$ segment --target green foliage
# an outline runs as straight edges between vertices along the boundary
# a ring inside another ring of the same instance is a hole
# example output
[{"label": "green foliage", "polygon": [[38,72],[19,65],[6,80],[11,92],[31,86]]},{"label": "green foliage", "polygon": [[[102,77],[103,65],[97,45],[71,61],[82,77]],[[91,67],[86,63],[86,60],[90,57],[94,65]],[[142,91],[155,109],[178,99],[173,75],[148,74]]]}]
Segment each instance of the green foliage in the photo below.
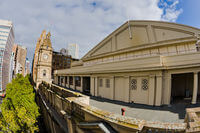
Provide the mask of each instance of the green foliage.
[{"label": "green foliage", "polygon": [[0,116],[0,127],[2,131],[7,132],[33,132],[38,131],[38,126],[36,125],[38,116],[39,116],[39,109],[36,103],[35,102],[35,95],[33,87],[30,83],[29,78],[29,76],[23,77],[24,76],[18,74],[16,78],[12,80],[12,82],[7,85],[6,94],[6,96],[2,103],[1,108],[2,113]]}]

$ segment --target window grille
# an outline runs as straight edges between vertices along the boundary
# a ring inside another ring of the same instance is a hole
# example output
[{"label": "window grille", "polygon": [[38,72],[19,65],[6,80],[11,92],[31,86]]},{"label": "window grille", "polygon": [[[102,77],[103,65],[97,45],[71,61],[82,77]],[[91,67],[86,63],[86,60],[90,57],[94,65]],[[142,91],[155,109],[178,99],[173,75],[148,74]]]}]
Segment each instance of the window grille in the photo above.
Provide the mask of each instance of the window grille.
[{"label": "window grille", "polygon": [[137,80],[135,79],[131,79],[131,87],[130,85],[131,90],[136,90],[137,88]]},{"label": "window grille", "polygon": [[110,79],[106,79],[106,88],[110,88]]},{"label": "window grille", "polygon": [[146,79],[142,79],[142,88],[143,90],[147,90],[148,88],[148,80]]},{"label": "window grille", "polygon": [[99,79],[99,87],[103,87],[103,79]]}]

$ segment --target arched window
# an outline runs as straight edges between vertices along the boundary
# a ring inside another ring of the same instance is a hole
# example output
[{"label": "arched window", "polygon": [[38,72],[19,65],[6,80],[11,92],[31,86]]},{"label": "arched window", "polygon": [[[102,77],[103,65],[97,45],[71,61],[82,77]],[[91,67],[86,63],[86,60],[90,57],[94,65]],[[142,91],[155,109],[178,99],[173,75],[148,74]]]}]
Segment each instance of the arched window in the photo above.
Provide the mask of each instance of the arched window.
[{"label": "arched window", "polygon": [[46,75],[46,70],[43,70],[43,77],[47,76]]}]

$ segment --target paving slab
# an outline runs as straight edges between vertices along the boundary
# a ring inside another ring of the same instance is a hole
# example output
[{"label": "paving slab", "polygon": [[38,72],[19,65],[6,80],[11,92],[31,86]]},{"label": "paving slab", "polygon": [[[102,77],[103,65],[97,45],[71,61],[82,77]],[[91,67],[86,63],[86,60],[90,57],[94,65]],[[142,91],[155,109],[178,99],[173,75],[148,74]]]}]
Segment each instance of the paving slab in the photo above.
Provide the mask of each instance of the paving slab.
[{"label": "paving slab", "polygon": [[171,122],[169,123],[180,123],[184,122],[185,114],[185,110],[186,108],[199,107],[200,105],[200,103],[193,105],[189,103],[177,103],[170,106],[170,107],[165,105],[165,106],[158,107],[145,105],[132,103],[128,103],[101,98],[95,97],[90,97],[90,105],[94,106],[100,109],[119,114],[121,114],[121,108],[125,108],[126,109],[125,116],[127,116],[131,117],[145,120],[150,121]]}]

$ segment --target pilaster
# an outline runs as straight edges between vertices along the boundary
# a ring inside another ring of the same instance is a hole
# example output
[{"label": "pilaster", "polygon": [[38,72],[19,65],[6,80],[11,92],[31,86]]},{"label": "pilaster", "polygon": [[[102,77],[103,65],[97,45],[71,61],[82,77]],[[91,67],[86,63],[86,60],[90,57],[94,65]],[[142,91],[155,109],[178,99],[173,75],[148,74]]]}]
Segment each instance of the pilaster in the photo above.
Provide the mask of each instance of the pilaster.
[{"label": "pilaster", "polygon": [[64,88],[66,85],[65,80],[65,76],[63,76],[63,84]]},{"label": "pilaster", "polygon": [[160,106],[162,102],[162,75],[156,75],[156,99],[155,104],[156,106]]},{"label": "pilaster", "polygon": [[57,84],[58,84],[58,78],[57,74],[54,78],[54,83]]},{"label": "pilaster", "polygon": [[124,88],[125,94],[124,92],[125,96],[125,102],[129,102],[130,96],[130,92],[129,85],[130,87],[129,83],[130,79],[130,76],[124,76]]},{"label": "pilaster", "polygon": [[75,90],[76,89],[75,80],[75,76],[73,76],[73,86],[72,84],[73,88],[71,88]]},{"label": "pilaster", "polygon": [[70,88],[69,76],[67,76],[67,87]]},{"label": "pilaster", "polygon": [[150,43],[154,43],[155,41],[154,31],[153,30],[151,25],[149,25],[147,26],[147,30],[149,41]]},{"label": "pilaster", "polygon": [[150,75],[149,80],[149,105],[153,105],[152,106],[154,105],[155,95],[154,96],[155,92],[155,75]]},{"label": "pilaster", "polygon": [[80,79],[81,77],[81,82],[80,91],[83,92],[83,77],[81,75]]},{"label": "pilaster", "polygon": [[167,93],[165,95],[167,96],[165,101],[164,104],[170,104],[171,96],[171,74],[170,74],[164,78],[166,79],[165,84],[166,82],[165,86],[166,90]]},{"label": "pilaster", "polygon": [[192,104],[196,104],[197,99],[198,85],[198,72],[194,72],[194,77],[193,90],[192,103]]},{"label": "pilaster", "polygon": [[110,80],[110,85],[111,83],[110,90],[110,96],[111,100],[114,100],[114,95],[115,81],[114,76],[112,76]]},{"label": "pilaster", "polygon": [[98,94],[98,77],[95,77],[95,84],[94,88],[95,86],[94,91],[94,96],[97,96]]},{"label": "pilaster", "polygon": [[94,95],[95,89],[95,77],[93,76],[89,77],[91,78],[90,85],[90,93],[93,97],[95,94]]}]

